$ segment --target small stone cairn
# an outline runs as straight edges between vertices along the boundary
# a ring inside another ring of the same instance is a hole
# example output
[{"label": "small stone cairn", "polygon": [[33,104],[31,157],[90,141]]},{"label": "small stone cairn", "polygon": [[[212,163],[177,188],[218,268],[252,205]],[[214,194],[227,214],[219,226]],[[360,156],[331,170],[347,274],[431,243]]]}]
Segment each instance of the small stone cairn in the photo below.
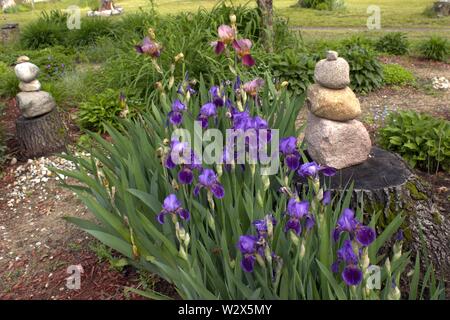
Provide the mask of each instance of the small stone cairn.
[{"label": "small stone cairn", "polygon": [[327,57],[316,64],[314,75],[315,83],[308,88],[306,104],[309,110],[305,139],[307,143],[308,153],[312,159],[320,164],[340,169],[352,166],[363,162],[368,158],[371,147],[370,136],[362,123],[355,119],[361,114],[360,103],[354,93],[348,86],[350,82],[350,70],[349,65],[345,59],[338,57],[338,53],[334,51],[327,51]]},{"label": "small stone cairn", "polygon": [[29,58],[25,56],[21,56],[17,60],[15,68],[15,74],[20,81],[19,86],[21,92],[17,94],[16,99],[17,105],[21,111],[21,115],[16,122],[16,135],[22,149],[23,155],[28,158],[46,155],[64,150],[67,136],[65,128],[58,114],[55,101],[51,95],[45,91],[41,91],[41,85],[37,77],[39,74],[39,68],[31,62]]}]

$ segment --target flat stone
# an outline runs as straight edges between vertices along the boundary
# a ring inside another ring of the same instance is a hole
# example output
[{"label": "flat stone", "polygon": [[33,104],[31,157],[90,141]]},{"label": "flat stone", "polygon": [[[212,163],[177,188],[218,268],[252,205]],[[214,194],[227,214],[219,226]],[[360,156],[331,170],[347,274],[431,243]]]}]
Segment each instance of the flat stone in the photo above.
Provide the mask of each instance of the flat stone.
[{"label": "flat stone", "polygon": [[350,68],[348,63],[345,59],[338,57],[336,52],[328,52],[328,59],[323,59],[318,62],[315,67],[314,76],[315,82],[327,88],[336,89],[342,89],[346,87],[350,84]]},{"label": "flat stone", "polygon": [[356,96],[350,88],[346,87],[343,89],[331,89],[323,87],[317,84],[314,84],[308,87],[306,104],[309,110],[317,116],[326,119],[338,121],[345,121],[357,118],[361,113],[360,103]]},{"label": "flat stone", "polygon": [[48,113],[56,107],[56,104],[53,98],[48,92],[42,91],[37,91],[35,92],[21,92],[17,94],[16,99],[18,106],[21,111],[22,115],[26,118],[32,118]]},{"label": "flat stone", "polygon": [[18,77],[20,81],[28,83],[36,79],[39,73],[39,68],[35,65],[29,62],[22,62],[24,63],[20,63],[15,66],[15,73],[17,77]]},{"label": "flat stone", "polygon": [[20,90],[23,92],[29,92],[38,91],[41,89],[41,85],[39,81],[40,80],[34,80],[28,83],[24,82],[20,82],[19,85]]},{"label": "flat stone", "polygon": [[308,116],[307,125],[305,132],[305,140],[307,144],[308,153],[314,161],[322,165],[326,165],[338,169],[349,167],[363,162],[367,159],[371,148],[371,142],[370,137],[366,129],[362,123],[356,120],[351,120],[344,122],[330,120],[317,117],[310,112]]}]

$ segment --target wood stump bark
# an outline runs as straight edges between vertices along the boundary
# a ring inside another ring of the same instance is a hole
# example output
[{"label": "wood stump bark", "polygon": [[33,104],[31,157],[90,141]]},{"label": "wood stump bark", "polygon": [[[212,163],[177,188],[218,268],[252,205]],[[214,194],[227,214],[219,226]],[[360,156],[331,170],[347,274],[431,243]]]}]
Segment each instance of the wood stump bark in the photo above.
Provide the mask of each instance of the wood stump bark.
[{"label": "wood stump bark", "polygon": [[439,16],[449,16],[450,14],[450,2],[446,1],[438,1],[433,4],[433,11]]},{"label": "wood stump bark", "polygon": [[406,163],[400,156],[374,146],[371,151],[369,159],[358,165],[339,170],[335,176],[330,178],[325,177],[324,182],[336,193],[343,192],[350,183],[354,181],[354,186],[351,206],[356,207],[362,203],[364,212],[371,214],[382,211],[377,228],[381,230],[397,215],[402,213],[405,217],[405,222],[402,228],[406,239],[405,248],[412,250],[413,255],[420,251],[423,258],[423,245],[426,246],[428,256],[440,274],[448,275],[450,268],[450,226],[447,217],[441,214],[434,203],[431,189],[428,184],[412,172]]},{"label": "wood stump bark", "polygon": [[56,108],[55,108],[47,114],[34,118],[26,118],[22,116],[19,117],[16,122],[16,135],[20,145],[23,155],[29,158],[44,156],[58,152],[66,151],[67,135],[67,131],[58,113]]}]

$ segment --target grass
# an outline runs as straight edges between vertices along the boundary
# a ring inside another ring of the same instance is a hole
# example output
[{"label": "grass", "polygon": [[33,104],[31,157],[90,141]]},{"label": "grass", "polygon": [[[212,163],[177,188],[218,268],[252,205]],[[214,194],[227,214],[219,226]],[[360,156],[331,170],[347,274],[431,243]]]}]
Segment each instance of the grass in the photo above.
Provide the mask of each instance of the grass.
[{"label": "grass", "polygon": [[[450,24],[450,17],[440,18],[429,18],[422,14],[425,9],[432,4],[432,0],[345,0],[346,10],[332,12],[292,7],[298,0],[275,0],[274,4],[276,12],[281,15],[288,17],[292,26],[315,27],[365,28],[368,15],[366,11],[369,5],[379,5],[381,10],[381,22],[382,28],[432,28],[436,29],[449,28]],[[37,3],[34,11],[6,14],[2,14],[0,22],[18,22],[24,24],[36,18],[42,10],[63,9],[75,3],[82,9],[82,15],[88,10],[87,0],[52,0],[46,3]],[[158,11],[164,14],[177,13],[181,11],[194,11],[200,7],[211,8],[219,1],[205,0],[154,0],[154,4]],[[116,4],[122,6],[127,13],[152,6],[150,0],[117,0]],[[233,3],[248,3],[256,6],[256,0],[234,0]]]}]

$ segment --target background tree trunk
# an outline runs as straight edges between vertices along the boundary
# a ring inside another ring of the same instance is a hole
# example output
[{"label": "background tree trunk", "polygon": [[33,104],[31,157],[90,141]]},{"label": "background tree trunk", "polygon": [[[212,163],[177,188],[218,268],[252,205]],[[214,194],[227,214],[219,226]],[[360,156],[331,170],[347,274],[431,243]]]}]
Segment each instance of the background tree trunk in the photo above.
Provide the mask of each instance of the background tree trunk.
[{"label": "background tree trunk", "polygon": [[258,7],[260,11],[261,19],[262,35],[263,46],[267,52],[273,52],[274,33],[273,26],[273,0],[257,0]]}]

